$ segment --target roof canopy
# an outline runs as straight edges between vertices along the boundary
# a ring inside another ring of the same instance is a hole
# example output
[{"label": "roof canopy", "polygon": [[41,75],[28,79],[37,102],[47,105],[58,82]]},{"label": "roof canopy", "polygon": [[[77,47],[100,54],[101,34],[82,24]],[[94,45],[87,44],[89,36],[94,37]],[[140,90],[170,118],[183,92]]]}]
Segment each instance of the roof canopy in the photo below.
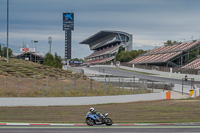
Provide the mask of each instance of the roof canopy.
[{"label": "roof canopy", "polygon": [[115,31],[103,30],[104,31],[100,31],[97,33],[84,40],[79,43],[82,44],[89,44],[99,39],[112,34],[121,34],[130,35],[127,33],[119,31]]}]

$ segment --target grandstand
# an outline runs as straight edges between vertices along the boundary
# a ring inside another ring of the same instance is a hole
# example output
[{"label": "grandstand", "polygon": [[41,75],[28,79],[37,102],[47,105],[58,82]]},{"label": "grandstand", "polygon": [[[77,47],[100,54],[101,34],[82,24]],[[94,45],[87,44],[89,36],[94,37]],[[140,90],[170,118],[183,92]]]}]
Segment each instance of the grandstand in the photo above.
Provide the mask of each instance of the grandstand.
[{"label": "grandstand", "polygon": [[186,65],[181,68],[185,69],[200,69],[200,59],[197,59],[193,61]]},{"label": "grandstand", "polygon": [[94,51],[93,53],[86,57],[84,59],[88,61],[83,64],[89,65],[92,64],[99,64],[107,62],[113,60],[114,58],[115,53],[118,52],[119,47],[122,46],[124,47],[126,51],[131,51],[132,49],[132,35],[129,34],[124,32],[118,31],[110,31],[105,30],[101,31],[80,42],[80,44],[85,44],[89,45],[90,49]]},{"label": "grandstand", "polygon": [[190,52],[191,51],[196,49],[197,53],[197,55],[199,54],[200,42],[200,41],[195,40],[191,41],[183,43],[170,46],[156,48],[136,58],[129,62],[129,64],[134,64],[147,65],[151,65],[171,67],[181,67],[187,63],[190,62],[189,56]]}]

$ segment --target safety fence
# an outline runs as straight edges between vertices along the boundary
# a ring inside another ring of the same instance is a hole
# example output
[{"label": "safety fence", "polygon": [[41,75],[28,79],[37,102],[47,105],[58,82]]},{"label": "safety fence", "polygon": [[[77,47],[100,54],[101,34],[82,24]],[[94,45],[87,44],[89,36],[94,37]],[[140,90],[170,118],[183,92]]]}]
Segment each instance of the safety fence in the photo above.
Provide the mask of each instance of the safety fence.
[{"label": "safety fence", "polygon": [[158,82],[148,81],[143,79],[123,77],[97,76],[92,76],[88,77],[83,75],[74,74],[69,77],[64,77],[66,78],[61,77],[57,78],[53,77],[42,77],[38,75],[27,78],[18,76],[0,76],[0,97],[62,97],[97,96],[117,95],[138,94],[156,92],[158,90],[162,91],[166,90],[171,89],[171,85],[163,82]]}]

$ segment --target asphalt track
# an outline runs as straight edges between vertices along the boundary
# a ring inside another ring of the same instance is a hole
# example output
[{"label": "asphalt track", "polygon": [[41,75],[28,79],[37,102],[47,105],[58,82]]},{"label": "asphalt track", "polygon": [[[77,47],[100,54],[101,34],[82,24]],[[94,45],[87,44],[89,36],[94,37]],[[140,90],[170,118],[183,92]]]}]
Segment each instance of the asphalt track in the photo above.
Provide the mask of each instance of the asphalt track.
[{"label": "asphalt track", "polygon": [[[128,77],[132,77],[132,75],[136,75],[136,77],[142,79],[146,79],[150,81],[154,81],[165,82],[176,84],[182,84],[182,80],[178,79],[174,79],[170,78],[160,77],[156,75],[150,75],[144,74],[133,72],[122,70],[110,68],[102,67],[89,67],[88,69],[99,71],[100,69],[101,73],[103,68],[104,70],[104,72],[110,74],[114,76],[121,76]],[[186,84],[191,85],[191,82],[184,82],[185,86]],[[200,84],[200,82],[195,81],[194,83],[196,84]]]},{"label": "asphalt track", "polygon": [[196,125],[192,125],[176,126],[165,126],[161,125],[159,126],[109,126],[111,127],[105,126],[95,126],[91,127],[87,126],[0,126],[0,133],[103,133],[146,133],[173,133],[199,133],[200,129],[200,126]]}]

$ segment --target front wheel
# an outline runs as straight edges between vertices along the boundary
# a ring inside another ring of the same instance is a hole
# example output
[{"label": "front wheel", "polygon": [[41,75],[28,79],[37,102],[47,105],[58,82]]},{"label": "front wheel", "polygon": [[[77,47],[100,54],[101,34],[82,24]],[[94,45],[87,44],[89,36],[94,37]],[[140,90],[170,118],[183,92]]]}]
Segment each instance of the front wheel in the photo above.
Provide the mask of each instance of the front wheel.
[{"label": "front wheel", "polygon": [[107,126],[111,126],[113,124],[112,119],[108,118],[106,118],[105,117],[104,122]]},{"label": "front wheel", "polygon": [[94,124],[94,120],[90,118],[86,119],[86,124],[89,126],[93,126]]}]

